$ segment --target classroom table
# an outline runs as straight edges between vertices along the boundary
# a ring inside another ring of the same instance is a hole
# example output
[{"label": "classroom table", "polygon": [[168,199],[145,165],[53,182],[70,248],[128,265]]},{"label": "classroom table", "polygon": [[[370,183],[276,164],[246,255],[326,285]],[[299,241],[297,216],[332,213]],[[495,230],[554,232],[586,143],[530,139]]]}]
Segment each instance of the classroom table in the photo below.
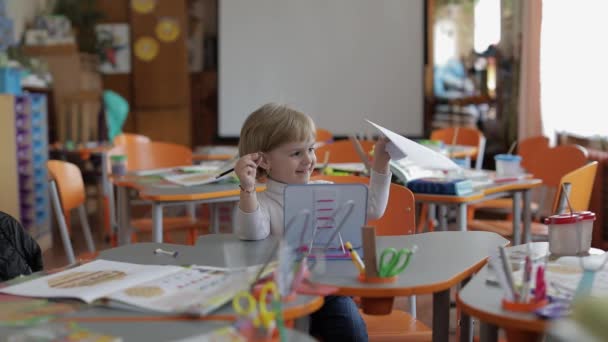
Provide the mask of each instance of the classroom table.
[{"label": "classroom table", "polygon": [[[426,294],[433,294],[433,341],[447,341],[449,334],[450,289],[466,281],[485,264],[488,251],[501,245],[507,245],[508,241],[495,233],[487,232],[433,232],[404,236],[377,236],[377,252],[380,253],[384,248],[391,247],[400,248],[418,245],[418,251],[414,255],[408,267],[395,283],[383,284],[360,283],[357,279],[358,271],[350,260],[334,260],[326,262],[326,272],[312,279],[316,283],[338,287],[340,295],[355,296],[383,301],[398,296],[406,296]],[[206,265],[224,266],[227,261],[235,263],[242,262],[244,266],[259,263],[265,260],[276,242],[273,238],[257,241],[242,241],[232,234],[214,234],[199,237],[196,247],[205,252],[200,262]],[[464,315],[461,319],[461,334],[471,334],[470,319]],[[232,253],[225,253],[228,249]]]},{"label": "classroom table", "polygon": [[[542,185],[542,181],[538,179],[520,179],[511,181],[497,182],[489,182],[478,187],[470,194],[458,196],[456,195],[442,195],[419,193],[414,193],[416,202],[437,205],[439,210],[440,228],[445,231],[447,225],[446,218],[448,205],[455,205],[458,207],[457,216],[457,224],[460,231],[467,231],[467,205],[498,198],[511,196],[513,199],[513,241],[516,245],[522,242],[520,226],[523,219],[523,242],[531,241],[531,190]],[[434,217],[434,213],[429,209],[429,217]],[[523,198],[523,216],[522,213],[522,196]]]},{"label": "classroom table", "polygon": [[[120,338],[123,342],[136,341],[158,342],[175,341],[190,338],[216,330],[228,326],[229,322],[208,320],[204,321],[193,321],[163,320],[162,317],[157,320],[146,320],[137,318],[122,320],[105,320],[101,319],[95,320],[75,319],[71,316],[67,316],[59,319],[52,323],[61,324],[76,324],[78,328],[83,328],[96,333],[105,334]],[[307,342],[312,342],[317,341],[308,335],[288,328],[286,331],[288,341]],[[0,337],[8,337],[26,328],[6,327],[0,326]],[[189,342],[196,341],[195,339],[189,340]]]},{"label": "classroom table", "polygon": [[[173,184],[162,180],[157,176],[138,175],[134,173],[119,177],[113,177],[112,181],[117,189],[117,228],[119,245],[130,243],[130,209],[128,190],[132,189],[138,191],[138,198],[151,202],[153,227],[152,234],[152,242],[162,242],[163,236],[162,232],[163,212],[163,207],[205,203],[211,205],[211,227],[214,233],[219,233],[219,217],[216,204],[220,203],[235,202],[239,200],[240,190],[237,183],[214,183],[196,186],[184,186]],[[260,191],[264,188],[259,186],[256,191]]]},{"label": "classroom table", "polygon": [[[487,283],[490,270],[486,266],[470,280],[466,286],[457,294],[456,303],[462,312],[479,319],[481,323],[480,327],[481,341],[493,342],[497,340],[499,327],[505,329],[509,341],[536,341],[540,339],[550,325],[551,321],[538,318],[534,313],[516,312],[503,310],[501,302],[503,295],[503,290],[498,286]],[[530,244],[534,254],[545,255],[549,254],[548,250],[549,244],[545,242],[535,242]],[[520,245],[507,248],[509,252],[518,251],[523,253],[526,249],[526,245]],[[601,250],[593,248],[588,253],[601,254]]]}]

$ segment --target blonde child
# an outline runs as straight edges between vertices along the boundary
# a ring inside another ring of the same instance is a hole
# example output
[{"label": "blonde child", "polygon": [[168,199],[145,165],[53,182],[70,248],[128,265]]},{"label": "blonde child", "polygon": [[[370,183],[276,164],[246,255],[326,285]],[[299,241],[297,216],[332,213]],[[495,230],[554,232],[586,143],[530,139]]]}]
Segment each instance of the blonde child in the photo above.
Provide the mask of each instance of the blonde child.
[{"label": "blonde child", "polygon": [[[263,240],[271,234],[281,236],[284,230],[283,209],[283,192],[287,184],[308,184],[316,162],[315,147],[315,125],[310,117],[286,106],[271,103],[262,106],[251,114],[246,120],[241,131],[239,145],[240,158],[235,165],[235,172],[240,181],[240,200],[235,218],[235,230],[239,238],[246,240]],[[367,332],[363,321],[355,304],[350,297],[328,296],[322,308],[311,316],[310,333],[326,341],[367,341]],[[382,216],[387,205],[391,176],[389,169],[389,156],[385,149],[386,139],[381,137],[376,144],[373,165],[369,183],[367,217],[371,220]],[[255,192],[256,181],[261,178],[266,178],[266,191],[259,194]]]}]

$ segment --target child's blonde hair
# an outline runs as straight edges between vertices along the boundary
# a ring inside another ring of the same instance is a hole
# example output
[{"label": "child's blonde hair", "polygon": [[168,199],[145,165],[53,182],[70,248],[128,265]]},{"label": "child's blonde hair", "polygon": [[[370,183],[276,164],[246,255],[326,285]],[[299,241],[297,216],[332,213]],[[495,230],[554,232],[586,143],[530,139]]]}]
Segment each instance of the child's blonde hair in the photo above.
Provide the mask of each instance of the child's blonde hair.
[{"label": "child's blonde hair", "polygon": [[[274,103],[267,103],[259,108],[249,115],[243,125],[240,133],[239,148],[239,155],[242,156],[252,153],[259,152],[268,152],[284,144],[292,142],[300,142],[315,138],[316,134],[316,129],[313,121],[309,116],[287,106]],[[258,167],[257,174],[258,178],[266,176],[266,171]]]}]

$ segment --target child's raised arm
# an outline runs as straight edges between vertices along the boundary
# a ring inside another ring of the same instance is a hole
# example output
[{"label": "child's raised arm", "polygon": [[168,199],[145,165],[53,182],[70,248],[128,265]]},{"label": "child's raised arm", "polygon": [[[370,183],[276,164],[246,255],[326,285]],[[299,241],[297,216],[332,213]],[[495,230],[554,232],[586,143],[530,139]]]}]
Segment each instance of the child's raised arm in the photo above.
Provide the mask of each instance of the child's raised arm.
[{"label": "child's raised arm", "polygon": [[262,158],[261,153],[251,153],[240,158],[235,165],[235,173],[239,179],[240,183],[239,186],[241,190],[239,206],[241,210],[247,213],[253,212],[257,209],[258,205],[255,189],[256,181],[257,169],[260,159]]},{"label": "child's raised arm", "polygon": [[390,156],[386,150],[386,145],[390,140],[382,135],[377,141],[374,147],[374,157],[373,162],[372,169],[378,173],[383,174],[387,174],[389,170],[389,166]]}]

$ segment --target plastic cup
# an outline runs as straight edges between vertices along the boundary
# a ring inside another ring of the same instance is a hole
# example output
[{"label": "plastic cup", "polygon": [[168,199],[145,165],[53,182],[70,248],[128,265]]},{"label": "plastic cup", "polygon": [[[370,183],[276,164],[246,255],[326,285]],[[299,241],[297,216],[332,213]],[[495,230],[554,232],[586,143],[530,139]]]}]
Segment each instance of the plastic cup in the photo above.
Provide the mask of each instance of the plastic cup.
[{"label": "plastic cup", "polygon": [[127,156],[125,155],[112,155],[111,157],[110,155],[111,169],[111,173],[114,175],[118,176],[122,176],[126,175],[127,171]]},{"label": "plastic cup", "polygon": [[499,154],[494,157],[496,165],[496,176],[499,178],[512,177],[516,177],[522,175],[521,162],[521,156],[509,154]]},{"label": "plastic cup", "polygon": [[570,255],[572,256],[587,252],[591,246],[593,223],[595,220],[595,213],[588,211],[553,215],[545,219],[545,224],[549,225],[549,249],[552,254],[561,255]]}]

